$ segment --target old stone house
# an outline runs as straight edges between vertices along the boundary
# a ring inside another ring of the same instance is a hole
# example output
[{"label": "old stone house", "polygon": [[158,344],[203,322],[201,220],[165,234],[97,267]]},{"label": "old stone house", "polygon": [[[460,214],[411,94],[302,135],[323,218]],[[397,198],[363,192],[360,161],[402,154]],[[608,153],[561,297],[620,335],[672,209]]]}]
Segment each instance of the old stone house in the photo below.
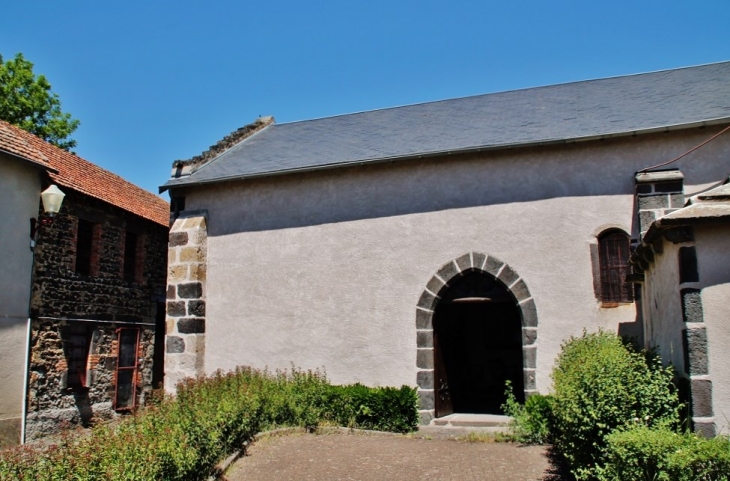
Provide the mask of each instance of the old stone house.
[{"label": "old stone house", "polygon": [[[164,200],[73,154],[57,148],[21,130],[12,128],[15,140],[29,145],[50,168],[42,181],[45,187],[53,183],[66,194],[61,209],[51,222],[36,222],[33,233],[29,232],[28,218],[15,227],[29,240],[35,240],[31,296],[26,309],[30,330],[13,348],[21,353],[26,345],[29,356],[26,368],[24,434],[29,441],[51,433],[64,424],[86,424],[95,419],[108,418],[144,403],[154,385],[162,382],[164,308],[169,206]],[[33,218],[41,219],[40,198],[35,198]],[[20,268],[14,275],[29,277]]]},{"label": "old stone house", "polygon": [[[332,382],[418,386],[422,423],[453,413],[499,413],[506,381],[511,381],[519,398],[551,389],[550,372],[562,341],[585,330],[610,329],[671,351],[674,362],[685,345],[656,335],[682,327],[683,318],[659,323],[644,299],[653,282],[646,273],[641,289],[630,283],[643,281],[638,272],[632,274],[629,259],[633,247],[645,241],[651,222],[685,205],[684,201],[717,186],[730,174],[730,134],[721,135],[665,168],[677,169],[683,180],[647,185],[636,175],[693,149],[730,125],[730,62],[688,68],[504,92],[283,124],[264,117],[230,135],[199,157],[174,163],[171,177],[161,190],[170,190],[175,220],[171,230],[165,384],[170,391],[181,377],[237,366],[324,368]],[[715,416],[695,415],[698,428],[725,429],[730,396],[714,387]],[[716,299],[726,295],[728,279],[716,275],[709,284],[691,284],[695,290],[713,290],[713,306],[727,318],[728,310]],[[723,233],[714,232],[707,251],[725,259]],[[727,364],[725,352],[710,345],[709,365]],[[657,288],[676,297],[679,287],[661,280]]]}]

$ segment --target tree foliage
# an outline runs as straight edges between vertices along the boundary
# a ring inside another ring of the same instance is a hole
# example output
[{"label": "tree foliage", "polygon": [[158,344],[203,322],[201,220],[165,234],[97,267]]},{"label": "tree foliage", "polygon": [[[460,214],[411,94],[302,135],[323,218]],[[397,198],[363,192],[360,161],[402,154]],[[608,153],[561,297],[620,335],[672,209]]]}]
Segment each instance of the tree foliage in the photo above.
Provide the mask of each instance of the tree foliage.
[{"label": "tree foliage", "polygon": [[69,137],[78,128],[80,121],[72,118],[69,113],[64,113],[61,109],[61,103],[57,94],[51,91],[51,85],[44,75],[34,75],[33,70],[33,63],[25,59],[22,54],[18,53],[13,60],[4,61],[0,55],[0,118],[29,132],[60,148],[68,150],[76,145],[76,141]]}]

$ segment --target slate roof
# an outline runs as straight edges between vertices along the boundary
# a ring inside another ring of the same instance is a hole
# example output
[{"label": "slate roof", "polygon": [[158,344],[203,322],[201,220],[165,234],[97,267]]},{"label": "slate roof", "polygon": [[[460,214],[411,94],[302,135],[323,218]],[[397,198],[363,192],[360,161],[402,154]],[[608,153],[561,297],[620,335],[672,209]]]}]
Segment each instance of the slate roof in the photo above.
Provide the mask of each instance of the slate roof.
[{"label": "slate roof", "polygon": [[160,190],[171,187],[287,173],[423,156],[592,139],[730,120],[730,62],[713,64],[626,76],[577,82],[467,97],[297,122],[271,125],[219,155],[189,175],[170,179]]},{"label": "slate roof", "polygon": [[5,151],[49,168],[50,179],[62,188],[66,187],[101,200],[144,218],[165,226],[169,227],[169,204],[163,199],[76,155],[56,147],[31,134],[8,123],[0,120],[0,150]]}]

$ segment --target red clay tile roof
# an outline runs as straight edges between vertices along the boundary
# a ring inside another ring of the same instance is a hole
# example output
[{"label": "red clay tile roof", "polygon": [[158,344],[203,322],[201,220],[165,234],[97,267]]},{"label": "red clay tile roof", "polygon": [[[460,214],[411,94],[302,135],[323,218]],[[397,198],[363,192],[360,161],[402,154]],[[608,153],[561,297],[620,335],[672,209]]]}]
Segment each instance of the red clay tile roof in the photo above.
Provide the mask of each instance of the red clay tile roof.
[{"label": "red clay tile roof", "polygon": [[4,121],[0,120],[0,150],[25,159],[32,163],[39,165],[52,171],[52,167],[48,164],[47,159],[40,151],[34,148],[26,138],[27,133],[19,128]]},{"label": "red clay tile roof", "polygon": [[31,134],[0,120],[0,149],[27,159],[35,163],[49,167],[57,171],[49,174],[52,180],[60,186],[70,188],[118,207],[167,227],[170,216],[169,205],[165,200],[82,158],[54,146]]}]

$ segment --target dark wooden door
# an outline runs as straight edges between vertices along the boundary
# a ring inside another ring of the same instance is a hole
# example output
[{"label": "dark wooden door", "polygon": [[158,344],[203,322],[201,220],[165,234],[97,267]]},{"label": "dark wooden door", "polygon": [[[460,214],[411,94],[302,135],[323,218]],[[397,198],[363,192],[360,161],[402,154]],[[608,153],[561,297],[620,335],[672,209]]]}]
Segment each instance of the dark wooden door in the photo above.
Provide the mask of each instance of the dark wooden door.
[{"label": "dark wooden door", "polygon": [[439,342],[439,337],[435,328],[433,332],[434,352],[434,359],[435,413],[435,417],[441,417],[454,413],[453,405],[448,379],[447,371],[444,359],[445,354]]}]

